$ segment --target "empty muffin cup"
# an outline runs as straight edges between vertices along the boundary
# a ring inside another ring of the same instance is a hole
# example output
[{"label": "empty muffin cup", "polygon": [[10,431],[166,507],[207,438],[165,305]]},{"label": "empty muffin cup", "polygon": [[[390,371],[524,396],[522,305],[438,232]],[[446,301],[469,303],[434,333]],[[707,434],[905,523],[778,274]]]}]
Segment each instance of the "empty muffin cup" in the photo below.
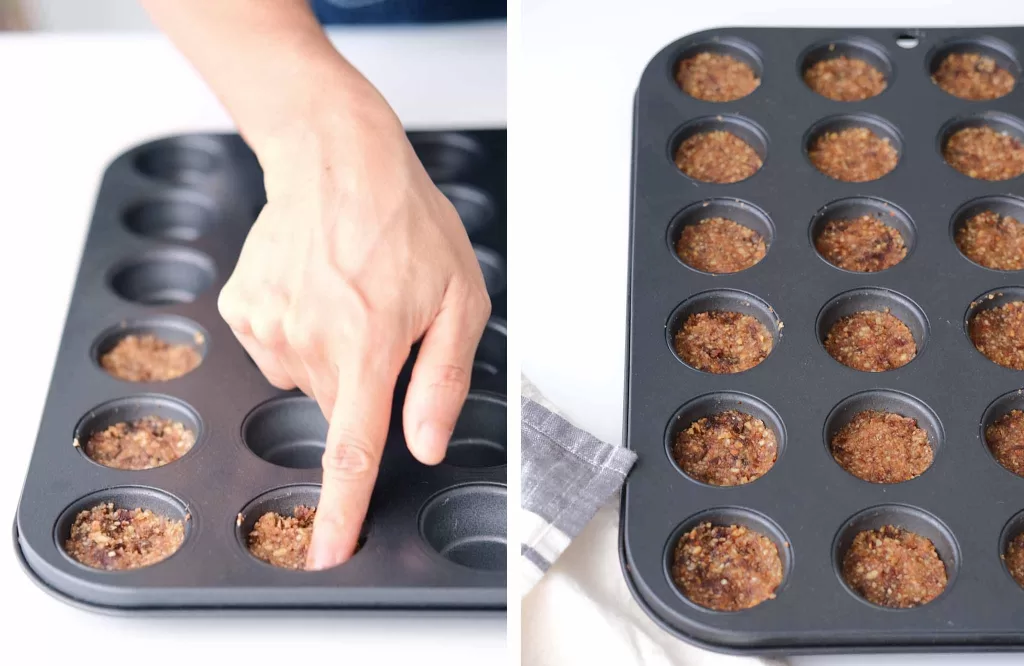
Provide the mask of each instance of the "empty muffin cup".
[{"label": "empty muffin cup", "polygon": [[428,499],[420,513],[419,520],[420,532],[426,543],[443,558],[458,565],[483,571],[504,572],[507,565],[507,530],[506,526],[507,494],[505,486],[494,484],[478,483],[458,486],[443,491]]},{"label": "empty muffin cup", "polygon": [[504,293],[506,286],[506,265],[501,255],[489,248],[479,245],[474,245],[473,248],[483,275],[486,289],[489,296],[494,297]]},{"label": "empty muffin cup", "polygon": [[444,183],[437,186],[438,188],[453,205],[465,228],[468,236],[474,238],[489,228],[495,217],[495,206],[490,196],[486,192],[470,185],[458,183]]},{"label": "empty muffin cup", "polygon": [[467,397],[453,430],[444,460],[446,464],[458,467],[476,468],[501,466],[507,463],[507,428],[506,403],[503,396],[488,393],[471,391]]},{"label": "empty muffin cup", "polygon": [[450,181],[470,176],[478,166],[484,163],[486,157],[484,149],[474,138],[458,133],[450,132],[430,132],[410,137],[410,141],[417,156],[434,182]]},{"label": "empty muffin cup", "polygon": [[506,372],[507,356],[507,331],[504,320],[493,318],[488,321],[477,348],[474,359],[470,385],[472,391],[486,391],[505,395],[507,390],[507,376]]},{"label": "empty muffin cup", "polygon": [[321,460],[325,450],[328,430],[328,424],[315,400],[302,395],[291,395],[272,399],[256,407],[244,420],[242,426],[242,439],[246,446],[259,457],[275,465],[297,469],[315,469],[321,467]]},{"label": "empty muffin cup", "polygon": [[133,159],[134,167],[146,177],[174,185],[195,185],[204,181],[221,168],[222,164],[221,145],[208,137],[191,136],[165,138],[138,148]]},{"label": "empty muffin cup", "polygon": [[163,305],[179,303],[191,303],[211,286],[215,277],[214,263],[209,257],[196,251],[179,249],[154,251],[126,261],[114,270],[110,278],[110,285],[114,292],[126,300],[145,305]]},{"label": "empty muffin cup", "polygon": [[131,231],[140,236],[161,240],[192,242],[207,234],[217,223],[215,210],[212,203],[205,198],[191,193],[176,193],[158,198],[137,203],[126,209],[123,215],[124,225]]}]

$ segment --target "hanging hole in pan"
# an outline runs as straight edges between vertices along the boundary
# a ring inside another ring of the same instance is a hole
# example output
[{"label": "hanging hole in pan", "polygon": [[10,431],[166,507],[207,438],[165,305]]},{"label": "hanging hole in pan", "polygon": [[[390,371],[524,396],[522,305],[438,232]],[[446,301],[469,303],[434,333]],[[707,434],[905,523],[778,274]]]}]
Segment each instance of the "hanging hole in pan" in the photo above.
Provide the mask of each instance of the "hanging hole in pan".
[{"label": "hanging hole in pan", "polygon": [[918,46],[924,35],[921,31],[913,30],[899,33],[895,36],[896,45],[903,49],[912,49]]},{"label": "hanging hole in pan", "polygon": [[197,252],[175,249],[147,253],[143,256],[126,261],[112,272],[109,285],[119,296],[129,301],[146,305],[163,305],[179,303],[191,303],[211,286],[215,278],[214,263],[208,256]]},{"label": "hanging hole in pan", "polygon": [[504,466],[507,462],[507,429],[506,402],[502,397],[487,393],[470,392],[454,427],[444,460],[446,464],[458,467],[478,468]]},{"label": "hanging hole in pan", "polygon": [[466,567],[486,571],[505,572],[507,560],[507,492],[505,487],[497,484],[467,484],[440,492],[427,501],[420,513],[419,524],[422,537],[434,550],[447,560]]},{"label": "hanging hole in pan", "polygon": [[242,426],[242,439],[246,446],[259,457],[274,465],[296,469],[315,469],[320,467],[326,444],[328,424],[316,402],[303,395],[290,395],[272,399],[256,407],[244,420]]}]

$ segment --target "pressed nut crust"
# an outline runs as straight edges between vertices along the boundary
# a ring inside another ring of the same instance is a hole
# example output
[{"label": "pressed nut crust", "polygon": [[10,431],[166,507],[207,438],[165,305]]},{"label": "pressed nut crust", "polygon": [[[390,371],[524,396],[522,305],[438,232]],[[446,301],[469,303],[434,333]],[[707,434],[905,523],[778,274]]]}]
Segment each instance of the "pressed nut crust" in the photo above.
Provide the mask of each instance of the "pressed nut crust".
[{"label": "pressed nut crust", "polygon": [[971,318],[968,328],[969,335],[975,347],[985,356],[998,365],[1017,370],[1024,370],[1024,302],[1014,301],[998,307],[980,311]]},{"label": "pressed nut crust", "polygon": [[962,128],[951,135],[943,148],[943,155],[946,162],[955,169],[972,178],[991,181],[1001,181],[1014,178],[1024,173],[1024,145],[1018,138],[986,126]]},{"label": "pressed nut crust", "polygon": [[166,381],[180,377],[192,371],[200,365],[201,357],[197,349],[187,344],[171,344],[150,334],[143,335],[128,335],[118,341],[116,345],[100,357],[100,364],[108,373],[122,380],[136,382],[149,382]]},{"label": "pressed nut crust", "polygon": [[195,434],[180,422],[154,416],[149,416],[130,422],[120,422],[90,436],[84,446],[84,452],[91,460],[108,467],[130,470],[139,470],[159,467],[178,459],[190,450],[195,442]]},{"label": "pressed nut crust", "polygon": [[783,568],[776,545],[768,538],[742,526],[714,526],[709,523],[702,523],[681,538],[675,549],[672,567],[672,578],[682,593],[693,602],[706,608],[721,611],[736,611],[750,608],[775,597],[775,593],[783,578]]},{"label": "pressed nut crust", "polygon": [[754,367],[764,360],[771,351],[773,344],[772,335],[758,319],[750,315],[726,311],[713,311],[691,314],[674,338],[675,350],[685,362],[696,369],[716,374],[728,374],[740,372]]},{"label": "pressed nut crust", "polygon": [[882,311],[861,311],[840,319],[831,327],[824,342],[826,350],[835,360],[853,369],[868,372],[879,372],[899,368],[913,360],[917,352],[916,343],[910,330],[906,324],[886,310]]},{"label": "pressed nut crust", "polygon": [[294,508],[292,516],[286,516],[273,512],[266,513],[257,520],[248,536],[247,540],[249,552],[256,557],[274,566],[291,569],[304,569],[311,538],[316,509],[300,505]]},{"label": "pressed nut crust", "polygon": [[729,55],[709,52],[701,52],[694,56],[680,61],[676,73],[676,80],[682,90],[696,99],[714,102],[728,102],[747,96],[760,85],[760,80],[748,64]]},{"label": "pressed nut crust", "polygon": [[853,127],[824,133],[815,140],[808,152],[812,164],[821,172],[834,179],[847,182],[864,182],[876,180],[892,171],[897,165],[898,155],[888,138],[881,138],[865,127]]},{"label": "pressed nut crust", "polygon": [[734,273],[751,267],[765,257],[767,250],[766,242],[761,235],[755,231],[726,218],[716,217],[702,220],[695,224],[688,225],[683,228],[676,246],[677,254],[684,263],[698,270],[716,274]]},{"label": "pressed nut crust", "polygon": [[976,53],[951,53],[945,57],[931,78],[933,82],[946,92],[958,98],[970,100],[990,100],[1000,98],[1011,92],[1015,84],[1014,76],[1008,71],[998,66],[993,58]]},{"label": "pressed nut crust", "polygon": [[831,452],[838,463],[847,471],[860,479],[874,483],[899,483],[919,476],[931,465],[934,455],[927,433],[918,426],[915,419],[888,412],[868,410],[859,413],[834,435],[831,442]]},{"label": "pressed nut crust", "polygon": [[1011,575],[1018,584],[1024,587],[1024,532],[1015,536],[1010,542],[1007,547],[1006,553],[1001,555]]},{"label": "pressed nut crust", "polygon": [[907,249],[902,235],[894,228],[886,224],[873,215],[864,215],[857,218],[829,220],[815,240],[815,247],[825,260],[837,267],[856,272],[875,272],[887,269],[897,264],[907,256]]},{"label": "pressed nut crust", "polygon": [[1024,270],[1024,224],[1012,217],[991,211],[983,211],[967,220],[956,232],[955,239],[957,246],[966,257],[975,263],[985,267],[997,270]]},{"label": "pressed nut crust", "polygon": [[805,70],[803,78],[806,84],[813,90],[824,97],[837,101],[860,101],[876,96],[885,90],[887,84],[884,74],[864,60],[841,55],[837,57],[819,61]]},{"label": "pressed nut crust", "polygon": [[133,509],[115,508],[114,503],[104,503],[78,513],[72,525],[69,536],[64,545],[66,553],[78,562],[93,568],[107,570],[126,570],[148,566],[163,560],[178,550],[184,539],[184,522],[158,515],[149,510],[139,508]]},{"label": "pressed nut crust", "polygon": [[985,433],[986,444],[997,462],[1012,473],[1024,477],[1024,412],[1017,410],[1013,410],[998,419],[986,428]]},{"label": "pressed nut crust", "polygon": [[777,460],[778,448],[775,434],[761,419],[735,410],[729,410],[698,419],[677,435],[673,450],[674,458],[687,475],[699,481],[718,486],[734,486],[749,483],[761,477],[771,469]]},{"label": "pressed nut crust", "polygon": [[732,133],[722,130],[716,130],[692,135],[681,143],[675,154],[675,162],[678,168],[690,177],[700,181],[725,184],[745,180],[758,171],[763,164],[763,160],[751,146]]},{"label": "pressed nut crust", "polygon": [[925,537],[892,525],[887,525],[877,530],[871,530],[858,533],[843,559],[842,571],[844,579],[853,590],[871,603],[892,608],[909,608],[926,604],[943,592],[947,584],[946,570],[932,542]]}]

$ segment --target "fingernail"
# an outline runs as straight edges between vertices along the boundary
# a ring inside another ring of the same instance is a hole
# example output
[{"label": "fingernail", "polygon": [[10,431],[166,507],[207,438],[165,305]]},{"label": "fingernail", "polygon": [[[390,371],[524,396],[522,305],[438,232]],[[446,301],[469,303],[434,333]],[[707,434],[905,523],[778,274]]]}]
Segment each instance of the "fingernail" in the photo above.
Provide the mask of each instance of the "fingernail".
[{"label": "fingernail", "polygon": [[418,444],[421,454],[428,458],[423,462],[438,463],[444,458],[446,448],[450,440],[452,431],[428,420],[420,425],[417,432]]}]

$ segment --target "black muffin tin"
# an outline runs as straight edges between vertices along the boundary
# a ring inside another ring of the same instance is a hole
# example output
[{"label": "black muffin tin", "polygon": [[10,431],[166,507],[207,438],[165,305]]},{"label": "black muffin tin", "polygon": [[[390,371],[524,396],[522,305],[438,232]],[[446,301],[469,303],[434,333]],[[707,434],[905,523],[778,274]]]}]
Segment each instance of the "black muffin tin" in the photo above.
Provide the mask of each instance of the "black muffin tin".
[{"label": "black muffin tin", "polygon": [[[1024,87],[1019,82],[1024,30],[1017,28],[925,29],[777,29],[723,28],[684,37],[657,53],[644,72],[635,97],[625,440],[640,457],[623,491],[620,544],[624,572],[638,602],[657,623],[680,638],[717,650],[741,653],[1019,649],[1024,646],[1024,594],[999,558],[1007,542],[1024,527],[1024,480],[998,465],[983,442],[983,427],[1011,409],[1024,407],[1024,374],[994,364],[973,348],[965,324],[973,310],[1024,297],[1024,275],[990,270],[968,261],[953,243],[953,230],[980,203],[1024,220],[1024,177],[1001,182],[976,181],[947,166],[940,153],[944,136],[967,124],[988,123],[1024,139]],[[774,599],[748,610],[728,613],[702,609],[685,598],[670,580],[669,562],[678,537],[702,521],[749,525],[776,541],[787,574]],[[839,576],[839,562],[856,532],[895,523],[933,540],[950,576],[946,591],[929,605],[894,611],[875,606],[852,593]],[[778,463],[762,478],[740,487],[711,487],[684,476],[669,453],[676,432],[701,416],[734,407],[763,418],[779,437]],[[855,413],[871,407],[914,416],[935,446],[934,464],[918,478],[895,485],[872,485],[845,472],[830,455],[826,440]],[[775,348],[762,364],[739,374],[713,375],[687,367],[673,352],[672,337],[688,314],[723,308],[754,314],[775,334]],[[858,310],[888,307],[908,325],[918,342],[918,357],[900,369],[882,373],[859,372],[839,364],[824,351],[822,338],[835,319]],[[839,269],[819,257],[811,240],[824,219],[877,212],[906,237],[909,254],[897,267],[863,275]],[[682,224],[721,214],[762,232],[770,245],[766,257],[751,269],[728,275],[711,275],[686,267],[672,250]],[[901,156],[894,171],[872,183],[839,182],[820,173],[807,158],[807,146],[819,129],[852,125],[867,124],[893,141]],[[732,130],[762,154],[764,166],[749,179],[731,184],[698,183],[673,164],[674,150],[693,130]],[[680,59],[704,50],[729,53],[753,65],[763,82],[750,96],[731,102],[713,103],[691,98],[676,85],[673,72]],[[931,66],[952,49],[989,53],[1019,78],[1011,94],[993,101],[966,101],[947,94],[930,81]],[[879,96],[860,102],[836,102],[814,93],[802,80],[803,67],[817,59],[842,52],[870,60],[888,74],[888,88]]]},{"label": "black muffin tin", "polygon": [[[244,538],[256,519],[269,509],[290,513],[296,504],[317,504],[320,487],[319,464],[328,425],[313,401],[300,393],[279,391],[267,382],[217,313],[216,297],[235,264],[247,232],[266,199],[256,158],[237,135],[182,135],[136,146],[113,161],[106,171],[86,243],[36,443],[15,522],[16,548],[28,573],[47,590],[70,602],[100,610],[141,612],[264,609],[435,611],[504,611],[506,604],[506,337],[504,292],[506,241],[506,138],[504,130],[411,133],[409,137],[428,171],[457,208],[477,250],[493,300],[493,314],[477,352],[471,392],[457,424],[447,459],[432,468],[416,462],[405,446],[400,412],[413,358],[405,366],[397,388],[389,435],[364,531],[364,545],[346,564],[314,573],[275,568],[248,554]],[[143,507],[186,521],[184,545],[166,560],[144,568],[116,573],[91,569],[72,560],[61,548],[77,512],[107,500],[125,508]],[[165,467],[141,471],[113,470],[91,461],[75,445],[109,424],[150,414],[173,417],[198,432],[192,451]],[[134,383],[118,380],[100,368],[97,357],[130,332],[154,332],[172,342],[198,343],[204,362],[193,372],[168,382]]]}]

